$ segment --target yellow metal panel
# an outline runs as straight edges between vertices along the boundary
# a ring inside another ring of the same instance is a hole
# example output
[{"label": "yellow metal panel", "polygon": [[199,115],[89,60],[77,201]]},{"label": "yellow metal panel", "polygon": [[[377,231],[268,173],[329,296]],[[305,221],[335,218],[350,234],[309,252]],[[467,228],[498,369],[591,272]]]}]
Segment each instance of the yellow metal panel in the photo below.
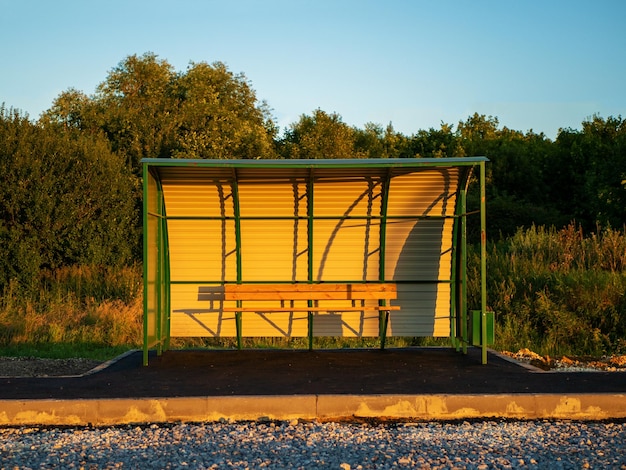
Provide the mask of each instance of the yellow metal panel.
[{"label": "yellow metal panel", "polygon": [[314,219],[312,228],[314,237],[313,254],[313,278],[318,281],[345,280],[378,280],[380,229],[380,220],[362,219],[339,219],[339,217],[379,217],[381,213],[381,194],[382,186],[380,178],[350,178],[340,175],[334,178],[317,178],[314,187]]},{"label": "yellow metal panel", "polygon": [[[221,288],[217,286],[212,287],[198,284],[172,284],[171,289],[171,310],[170,331],[171,337],[231,337],[236,336],[235,313],[222,313],[221,309],[225,305],[230,305],[235,303],[224,303],[220,298],[219,292]],[[207,295],[209,290],[214,290],[218,295]]]},{"label": "yellow metal panel", "polygon": [[402,220],[387,224],[385,276],[387,280],[416,280],[425,281],[450,279],[453,219],[431,219],[427,220]]},{"label": "yellow metal panel", "polygon": [[387,332],[391,336],[449,336],[450,332],[450,283],[429,284],[398,284],[398,300],[391,304],[400,304],[401,310],[390,313],[390,321]]},{"label": "yellow metal panel", "polygon": [[313,256],[313,277],[315,281],[352,280],[364,280],[375,281],[379,279],[380,235],[380,224],[378,220],[331,220],[322,219],[314,221],[313,231],[314,235]]},{"label": "yellow metal panel", "polygon": [[272,181],[268,182],[243,182],[238,185],[238,189],[240,205],[240,215],[243,217],[263,217],[267,218],[278,217],[306,217],[307,213],[306,182],[294,180],[276,181]]},{"label": "yellow metal panel", "polygon": [[[355,176],[345,169],[316,169],[314,190],[313,251],[313,277],[315,281],[379,280],[380,216],[382,200],[382,183],[388,170],[364,169],[364,176]],[[306,187],[307,170],[280,169],[270,180],[254,168],[237,169],[241,224],[241,246],[243,281],[306,281],[308,277],[308,231]],[[389,190],[385,278],[389,281],[449,281],[451,266],[452,219],[399,219],[394,217],[453,216],[459,169],[435,169],[416,172],[394,170]],[[171,281],[212,280],[236,281],[235,221],[231,220],[169,220]],[[230,180],[235,175],[232,169],[202,169],[191,178],[181,169],[168,170],[163,182],[168,216],[185,217],[235,217],[233,187]],[[390,314],[389,334],[396,336],[448,336],[450,329],[450,284],[443,283],[399,284],[399,298],[392,304],[401,306],[401,310]],[[202,294],[200,285],[172,285],[172,336],[235,336],[234,313],[222,313],[221,306],[235,306]],[[261,314],[246,311],[243,316],[243,336],[307,336],[306,312]],[[373,311],[315,315],[315,336],[378,336],[378,313]],[[268,220],[272,217],[293,218],[285,220]],[[369,221],[357,217],[375,217]]]},{"label": "yellow metal panel", "polygon": [[390,185],[386,239],[385,276],[387,280],[449,280],[451,275],[451,255],[453,219],[394,219],[393,216],[424,216],[437,217],[450,216],[454,214],[458,184],[458,169],[452,169],[437,169],[406,174],[394,177]]},{"label": "yellow metal panel", "polygon": [[308,318],[306,312],[298,312],[290,313],[286,312],[266,313],[268,314],[261,313],[245,312],[242,316],[242,336],[251,337],[305,337],[308,333]]},{"label": "yellow metal panel", "polygon": [[368,311],[364,312],[347,312],[339,314],[322,314],[314,316],[314,325],[313,332],[316,337],[324,336],[363,337],[377,337],[379,334],[379,319],[378,312]]},{"label": "yellow metal panel", "polygon": [[173,180],[166,180],[163,185],[167,211],[167,215],[171,217],[232,217],[234,214],[232,192],[232,187],[229,182],[215,181],[208,179],[203,181],[187,182],[180,182]]},{"label": "yellow metal panel", "polygon": [[223,313],[219,312],[211,313],[178,312],[172,314],[170,324],[170,335],[173,337],[236,337],[235,313]]},{"label": "yellow metal panel", "polygon": [[168,220],[170,254],[171,276],[171,281],[218,280],[236,280],[236,262],[234,221],[230,220]]},{"label": "yellow metal panel", "polygon": [[316,179],[314,187],[314,213],[315,217],[340,216],[379,216],[381,212],[381,198],[382,182],[378,179],[351,178],[337,181],[333,179]]},{"label": "yellow metal panel", "polygon": [[455,208],[455,197],[458,186],[458,180],[459,174],[458,169],[453,168],[449,169],[435,169],[411,173],[393,177],[390,184],[387,216],[430,216],[453,215]]},{"label": "yellow metal panel", "polygon": [[[265,280],[294,281],[307,279],[307,220],[297,218],[307,216],[306,183],[301,179],[287,179],[279,181],[243,181],[238,188],[240,205],[241,227],[242,278],[244,282]],[[273,217],[292,217],[292,220],[272,220]],[[251,217],[265,220],[246,220]]]},{"label": "yellow metal panel", "polygon": [[307,249],[307,220],[241,220],[241,236],[242,276],[243,281],[307,281],[308,256]]}]

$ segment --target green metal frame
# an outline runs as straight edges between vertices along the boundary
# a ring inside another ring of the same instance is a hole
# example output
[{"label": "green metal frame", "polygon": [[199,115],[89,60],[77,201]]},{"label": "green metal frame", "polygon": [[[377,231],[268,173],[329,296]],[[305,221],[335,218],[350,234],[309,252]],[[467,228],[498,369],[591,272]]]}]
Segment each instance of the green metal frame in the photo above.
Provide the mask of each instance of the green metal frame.
[{"label": "green metal frame", "polygon": [[[152,175],[148,167],[144,162],[143,195],[143,247],[144,261],[143,266],[144,286],[143,295],[144,317],[143,330],[144,334],[143,355],[143,363],[147,365],[149,349],[155,348],[158,355],[169,348],[170,333],[169,329],[170,301],[169,253],[168,249],[167,218],[161,183],[156,175]],[[156,260],[155,273],[153,283],[154,299],[151,295],[150,284],[151,277],[148,264],[149,252],[151,245],[150,236],[154,237],[156,248],[155,256]],[[156,187],[156,194],[149,195],[149,178],[154,180]],[[149,224],[150,217],[156,218],[156,232],[151,234]],[[156,198],[156,212],[150,212],[150,196]],[[154,329],[154,336],[150,335],[150,329]],[[150,311],[155,312],[150,316]]]},{"label": "green metal frame", "polygon": [[[240,205],[237,173],[236,169],[233,169],[233,177],[231,190],[232,192],[234,213],[235,229],[235,235],[236,267],[237,284],[242,284],[242,273],[241,230],[241,222]],[[238,310],[235,314],[237,341],[237,345],[238,349],[242,349],[242,312]],[[237,307],[242,307],[242,303],[240,299],[237,302]]]},{"label": "green metal frame", "polygon": [[[224,279],[179,281],[170,279],[167,221],[172,220],[234,220],[235,232],[237,275],[235,283],[242,284],[241,220],[307,220],[308,259],[307,274],[309,283],[315,283],[313,258],[314,222],[322,219],[342,220],[355,219],[380,221],[379,282],[385,282],[385,259],[386,227],[389,220],[404,220],[455,218],[453,230],[452,273],[450,280],[430,280],[420,281],[426,283],[451,282],[451,340],[456,348],[466,352],[469,342],[467,322],[467,285],[466,278],[467,250],[466,219],[468,215],[466,208],[466,195],[472,169],[478,168],[480,189],[481,259],[481,301],[481,362],[487,363],[486,227],[485,174],[486,157],[419,159],[313,160],[194,160],[142,159],[144,176],[144,222],[144,363],[147,364],[149,349],[156,348],[158,355],[169,348],[170,285],[175,284],[224,284]],[[159,175],[159,167],[182,167],[227,168],[232,170],[232,180],[231,184],[234,212],[232,217],[221,216],[201,217],[167,217]],[[389,189],[394,169],[411,168],[434,168],[469,167],[465,174],[465,181],[460,183],[454,216],[388,216],[387,209]],[[307,216],[293,216],[241,217],[238,190],[238,168],[308,168],[307,193]],[[314,200],[315,170],[319,168],[387,168],[386,176],[381,180],[381,215],[355,216],[336,216],[314,217]],[[149,217],[158,217],[156,240],[157,248],[155,318],[150,318],[149,279]],[[384,349],[389,318],[389,311],[379,311],[379,336]],[[242,349],[242,313],[236,311],[237,347]],[[308,311],[308,333],[309,349],[313,344],[313,313]],[[157,197],[157,214],[149,214],[149,197]],[[157,186],[157,195],[149,194],[148,177],[154,178]],[[155,322],[156,338],[149,338],[150,322]],[[346,283],[360,283],[367,282],[362,280],[335,280]],[[270,280],[261,282],[289,283],[294,281]]]},{"label": "green metal frame", "polygon": [[[314,255],[313,251],[314,239],[314,171],[312,167],[309,171],[306,194],[307,200],[307,275],[309,284],[314,282]],[[314,315],[313,311],[309,311],[307,314],[308,340],[309,350],[313,350],[313,341]],[[309,307],[313,307],[313,301],[309,300],[307,303]]]},{"label": "green metal frame", "polygon": [[[381,189],[381,207],[379,235],[380,236],[379,249],[379,281],[385,282],[386,252],[386,243],[387,215],[389,190],[392,174],[391,168],[388,170]],[[386,339],[389,320],[389,310],[379,310],[379,326],[380,348],[384,350]],[[387,301],[379,299],[379,306],[385,306]]]},{"label": "green metal frame", "polygon": [[480,217],[481,231],[480,242],[481,246],[480,251],[481,266],[480,270],[481,274],[481,349],[481,360],[483,364],[487,364],[487,291],[486,287],[487,283],[486,252],[486,174],[485,161],[481,161],[479,165],[480,171]]}]

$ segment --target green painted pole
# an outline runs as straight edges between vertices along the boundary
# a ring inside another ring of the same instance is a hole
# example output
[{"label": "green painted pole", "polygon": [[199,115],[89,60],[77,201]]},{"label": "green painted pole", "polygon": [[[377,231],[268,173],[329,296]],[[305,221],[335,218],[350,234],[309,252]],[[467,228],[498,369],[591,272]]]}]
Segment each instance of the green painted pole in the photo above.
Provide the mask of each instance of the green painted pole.
[{"label": "green painted pole", "polygon": [[148,326],[149,291],[148,284],[148,262],[149,258],[148,233],[148,196],[149,198],[148,183],[149,174],[148,171],[148,166],[145,162],[143,165],[143,261],[143,338],[143,365],[148,366],[148,355],[149,351],[148,336],[149,329]]},{"label": "green painted pole", "polygon": [[[386,252],[386,239],[387,219],[389,192],[391,181],[392,168],[389,168],[381,189],[381,211],[380,216],[379,261],[379,281],[384,282],[385,278]],[[385,347],[389,319],[389,310],[385,311],[379,310],[379,325],[380,347],[383,351]],[[379,300],[379,306],[385,306],[386,304],[384,300]]]},{"label": "green painted pole", "polygon": [[460,323],[462,342],[462,350],[465,355],[467,352],[467,347],[469,340],[468,336],[467,305],[467,218],[466,214],[467,210],[466,193],[467,191],[465,187],[461,193],[463,215],[461,219],[461,251],[460,276]]},{"label": "green painted pole", "polygon": [[[309,172],[309,178],[307,184],[307,216],[308,220],[307,225],[307,245],[308,281],[309,283],[313,283],[314,267],[313,253],[314,235],[313,229],[314,213],[314,200],[313,196],[314,188],[314,173],[312,168]],[[307,312],[308,336],[309,350],[313,350],[313,311]],[[310,300],[308,300],[308,307],[312,307],[314,303]]]},{"label": "green painted pole", "polygon": [[[233,205],[235,229],[236,272],[237,284],[242,284],[242,261],[241,238],[241,223],[240,204],[238,190],[238,178],[236,168],[233,172],[232,193],[233,197]],[[237,346],[240,351],[242,348],[242,311],[235,311],[235,317],[237,340]],[[242,300],[237,300],[236,307],[242,307]]]},{"label": "green painted pole", "polygon": [[481,231],[481,318],[481,337],[482,359],[482,364],[487,364],[487,320],[486,316],[487,300],[486,251],[486,186],[485,163],[484,161],[480,163],[480,209]]}]

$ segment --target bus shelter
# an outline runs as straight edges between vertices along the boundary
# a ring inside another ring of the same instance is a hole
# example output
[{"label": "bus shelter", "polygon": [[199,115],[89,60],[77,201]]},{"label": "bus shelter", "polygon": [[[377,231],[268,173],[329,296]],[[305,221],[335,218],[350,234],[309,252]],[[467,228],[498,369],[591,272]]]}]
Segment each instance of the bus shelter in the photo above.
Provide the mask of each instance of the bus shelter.
[{"label": "bus shelter", "polygon": [[[482,347],[482,363],[486,363],[488,342],[493,322],[486,309],[485,157],[433,159],[267,160],[213,160],[143,159],[144,307],[144,364],[148,364],[148,350],[166,351],[172,337],[297,337],[314,336],[377,337],[399,336],[408,337],[449,337],[457,350],[472,345]],[[269,313],[261,306],[251,311],[233,312],[242,304],[223,295],[230,285],[257,285],[298,286],[340,283],[348,286],[392,285],[397,296],[389,301],[393,308],[382,331],[379,315],[367,308],[321,312],[316,311],[314,324],[310,322],[312,312],[286,311]],[[467,311],[466,226],[469,215],[481,218],[480,310]],[[466,208],[467,186],[475,179],[480,186],[480,209],[469,214]]]}]

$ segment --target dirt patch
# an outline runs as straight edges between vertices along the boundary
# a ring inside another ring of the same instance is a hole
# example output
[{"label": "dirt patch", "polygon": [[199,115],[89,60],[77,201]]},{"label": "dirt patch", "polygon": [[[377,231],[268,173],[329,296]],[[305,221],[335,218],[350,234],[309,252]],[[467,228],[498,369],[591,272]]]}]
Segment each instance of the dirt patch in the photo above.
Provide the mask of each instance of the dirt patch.
[{"label": "dirt patch", "polygon": [[58,359],[37,358],[31,357],[0,357],[0,377],[55,377],[62,376],[81,375],[100,365],[102,361],[80,358]]},{"label": "dirt patch", "polygon": [[528,349],[524,348],[515,353],[504,351],[501,353],[516,360],[530,364],[543,370],[558,371],[595,370],[613,372],[626,372],[626,355],[618,355],[599,358],[579,356],[562,356],[558,358],[547,356],[542,356]]}]

